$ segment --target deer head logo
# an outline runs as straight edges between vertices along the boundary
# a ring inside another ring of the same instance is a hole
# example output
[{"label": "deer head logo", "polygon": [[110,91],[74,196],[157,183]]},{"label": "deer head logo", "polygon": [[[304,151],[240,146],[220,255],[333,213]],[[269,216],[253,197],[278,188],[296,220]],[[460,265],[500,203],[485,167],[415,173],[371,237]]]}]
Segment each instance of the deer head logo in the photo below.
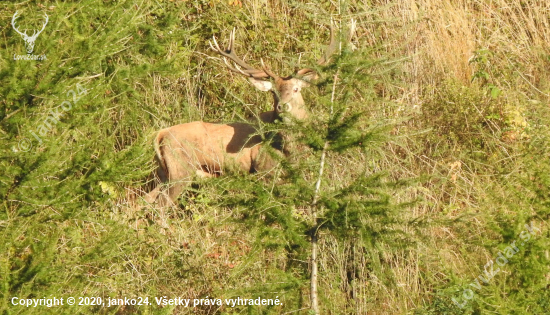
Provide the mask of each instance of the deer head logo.
[{"label": "deer head logo", "polygon": [[11,24],[15,31],[21,35],[25,42],[25,46],[28,54],[31,54],[33,51],[35,43],[35,41],[40,33],[44,30],[47,24],[49,19],[47,14],[43,14],[45,15],[45,21],[40,31],[33,30],[33,35],[29,37],[26,33],[26,29],[25,32],[23,32],[19,31],[15,24],[16,19],[19,17],[17,10],[13,16]]}]

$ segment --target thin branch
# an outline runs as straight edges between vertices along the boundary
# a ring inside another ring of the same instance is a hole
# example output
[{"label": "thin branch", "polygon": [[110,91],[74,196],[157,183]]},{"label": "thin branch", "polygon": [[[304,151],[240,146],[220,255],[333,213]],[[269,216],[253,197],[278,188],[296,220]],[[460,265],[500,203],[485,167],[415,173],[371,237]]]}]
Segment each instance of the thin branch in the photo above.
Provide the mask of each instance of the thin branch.
[{"label": "thin branch", "polygon": [[[311,278],[310,289],[311,309],[315,314],[319,314],[318,295],[317,285],[318,283],[318,265],[317,261],[318,249],[318,235],[317,233],[320,226],[317,222],[317,214],[316,207],[319,197],[321,181],[324,170],[326,154],[329,146],[329,141],[326,140],[322,151],[319,170],[319,174],[315,186],[314,196],[311,207],[311,218],[313,226],[311,233]],[[332,89],[330,113],[332,116],[333,112],[333,106],[336,84],[338,77],[338,70],[335,75]]]}]

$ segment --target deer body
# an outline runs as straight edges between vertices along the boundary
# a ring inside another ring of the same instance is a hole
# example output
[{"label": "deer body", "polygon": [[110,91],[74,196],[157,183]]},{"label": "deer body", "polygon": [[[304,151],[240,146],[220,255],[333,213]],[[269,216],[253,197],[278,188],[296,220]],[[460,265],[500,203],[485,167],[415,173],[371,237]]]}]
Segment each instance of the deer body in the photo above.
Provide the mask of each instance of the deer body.
[{"label": "deer body", "polygon": [[[198,169],[212,174],[221,172],[226,159],[232,160],[244,169],[252,169],[254,161],[258,151],[261,139],[258,135],[254,135],[255,131],[254,127],[246,123],[216,124],[197,121],[167,128],[160,131],[155,141],[157,156],[162,157],[161,162],[165,164],[164,168],[175,177],[188,166],[193,170]],[[183,157],[185,164],[178,160]]]},{"label": "deer body", "polygon": [[[229,164],[248,172],[267,171],[275,167],[276,163],[267,152],[262,151],[262,140],[255,127],[246,123],[216,124],[197,121],[167,128],[160,131],[154,141],[157,160],[160,166],[156,173],[163,183],[173,182],[173,186],[168,188],[167,193],[169,200],[174,201],[182,191],[187,183],[192,180],[194,176],[214,176],[222,173],[224,168]],[[153,202],[160,192],[160,185],[149,194],[146,201]],[[282,147],[278,146],[276,150],[282,151]]]},{"label": "deer body", "polygon": [[[219,175],[228,164],[235,166],[246,172],[268,171],[274,168],[277,163],[266,150],[262,150],[262,136],[258,134],[256,125],[249,123],[239,123],[219,124],[196,121],[166,128],[160,131],[154,141],[156,156],[159,167],[157,174],[158,179],[163,183],[173,183],[167,190],[167,196],[163,197],[161,204],[169,204],[177,198],[187,184],[196,176],[206,177]],[[272,111],[264,112],[259,115],[259,119],[265,123],[272,123],[277,119],[283,119],[289,116],[293,118],[302,120],[308,117],[300,91],[307,83],[299,79],[290,77],[285,79],[279,78],[274,82],[278,92],[272,91],[274,99],[274,107]],[[271,145],[282,156],[289,151],[283,147],[282,135],[278,135]],[[267,81],[258,80],[251,78],[251,82],[261,91],[271,90],[272,84]],[[145,200],[150,203],[156,200],[162,188],[159,186],[146,196]]]},{"label": "deer body", "polygon": [[[158,163],[157,176],[161,183],[168,184],[167,194],[163,195],[161,204],[170,204],[175,201],[186,185],[196,176],[215,176],[221,174],[224,168],[230,165],[235,166],[246,172],[268,171],[276,167],[276,162],[263,146],[262,137],[254,124],[243,123],[216,124],[199,121],[169,127],[160,131],[155,139],[154,144]],[[301,94],[301,88],[309,85],[308,81],[316,78],[317,74],[312,69],[303,69],[298,71],[292,76],[280,77],[273,73],[262,63],[262,69],[253,68],[236,56],[233,50],[235,31],[230,34],[230,42],[226,50],[221,49],[214,38],[214,45],[210,44],[212,49],[222,55],[227,66],[230,70],[245,75],[254,86],[261,91],[270,91],[274,97],[273,110],[259,114],[259,120],[266,123],[273,123],[276,119],[286,122],[293,120],[304,120],[308,118],[308,112]],[[290,153],[285,148],[284,135],[277,134],[271,146],[282,156]],[[146,202],[154,202],[161,193],[162,186],[158,186],[145,197]],[[334,37],[331,30],[331,46],[334,50]],[[225,58],[231,59],[237,66],[231,66]],[[320,59],[319,63],[326,61],[327,54]],[[270,77],[274,82],[268,81]]]}]

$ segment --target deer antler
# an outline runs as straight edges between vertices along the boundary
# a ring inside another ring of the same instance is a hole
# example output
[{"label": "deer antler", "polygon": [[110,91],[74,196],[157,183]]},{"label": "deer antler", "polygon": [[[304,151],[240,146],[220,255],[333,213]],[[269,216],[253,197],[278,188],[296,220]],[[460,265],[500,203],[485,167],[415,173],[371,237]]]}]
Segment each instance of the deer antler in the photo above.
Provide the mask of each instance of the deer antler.
[{"label": "deer antler", "polygon": [[[224,62],[228,68],[232,71],[248,76],[252,77],[256,79],[260,79],[270,77],[277,79],[278,77],[264,66],[263,70],[258,69],[253,67],[249,65],[236,55],[233,48],[235,36],[235,27],[231,33],[228,47],[224,50],[220,48],[219,44],[217,42],[215,36],[213,39],[214,44],[211,42],[209,42],[211,48],[218,53],[224,57]],[[232,67],[226,59],[227,57],[235,63],[236,67]]]},{"label": "deer antler", "polygon": [[263,60],[264,59],[260,59],[263,71],[271,77],[276,80],[278,80],[280,77],[271,71],[265,64]]},{"label": "deer antler", "polygon": [[[338,43],[336,40],[335,27],[336,23],[331,17],[330,40],[329,45],[326,50],[321,57],[317,62],[317,64],[322,65],[327,65],[330,60],[330,58],[334,53],[338,47]],[[356,20],[351,18],[350,25],[348,41],[350,44],[356,29]],[[352,43],[352,47],[354,47],[353,45]]]},{"label": "deer antler", "polygon": [[338,45],[336,44],[338,44],[335,37],[335,27],[336,23],[331,16],[330,37],[330,41],[329,45],[326,50],[317,62],[317,64],[322,65],[326,65],[330,60],[331,55],[334,53]]},{"label": "deer antler", "polygon": [[351,49],[352,51],[357,49],[357,48],[352,42],[353,37],[356,31],[357,26],[357,22],[356,20],[352,18],[350,21],[350,31],[348,41],[350,43]]}]

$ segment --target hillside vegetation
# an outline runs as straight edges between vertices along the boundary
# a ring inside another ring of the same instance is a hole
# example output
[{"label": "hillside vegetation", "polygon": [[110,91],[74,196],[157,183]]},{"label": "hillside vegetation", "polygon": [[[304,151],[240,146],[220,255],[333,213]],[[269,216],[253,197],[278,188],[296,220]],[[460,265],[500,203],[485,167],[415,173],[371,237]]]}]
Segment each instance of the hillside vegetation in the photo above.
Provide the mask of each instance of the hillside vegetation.
[{"label": "hillside vegetation", "polygon": [[[550,238],[548,226],[550,207],[550,2],[543,0],[373,0],[323,1],[218,0],[100,1],[83,0],[76,2],[46,1],[2,1],[0,9],[0,310],[5,314],[310,314],[311,248],[317,246],[319,314],[546,314],[550,308]],[[282,160],[275,172],[248,174],[229,168],[222,177],[195,180],[182,195],[176,207],[163,208],[143,202],[143,193],[151,189],[154,163],[153,139],[159,129],[191,121],[242,122],[272,108],[272,97],[253,88],[243,76],[229,71],[208,44],[213,36],[224,46],[232,29],[236,29],[236,52],[248,62],[259,67],[261,58],[278,74],[288,76],[296,69],[309,67],[319,72],[319,79],[302,92],[312,120],[299,125],[261,125],[262,130],[289,132],[298,142],[293,156]],[[149,305],[30,307],[12,304],[13,298],[30,299],[71,297],[148,298]],[[192,307],[157,304],[161,297],[191,299],[278,299],[280,305],[213,305],[206,303]],[[49,18],[32,51],[44,60],[15,60],[28,53],[22,36],[11,26],[17,11],[16,25],[30,36]],[[338,27],[340,47],[328,66],[315,64],[329,43],[331,18]],[[310,235],[317,235],[319,244],[313,244]],[[357,23],[350,37],[351,20]]]}]

